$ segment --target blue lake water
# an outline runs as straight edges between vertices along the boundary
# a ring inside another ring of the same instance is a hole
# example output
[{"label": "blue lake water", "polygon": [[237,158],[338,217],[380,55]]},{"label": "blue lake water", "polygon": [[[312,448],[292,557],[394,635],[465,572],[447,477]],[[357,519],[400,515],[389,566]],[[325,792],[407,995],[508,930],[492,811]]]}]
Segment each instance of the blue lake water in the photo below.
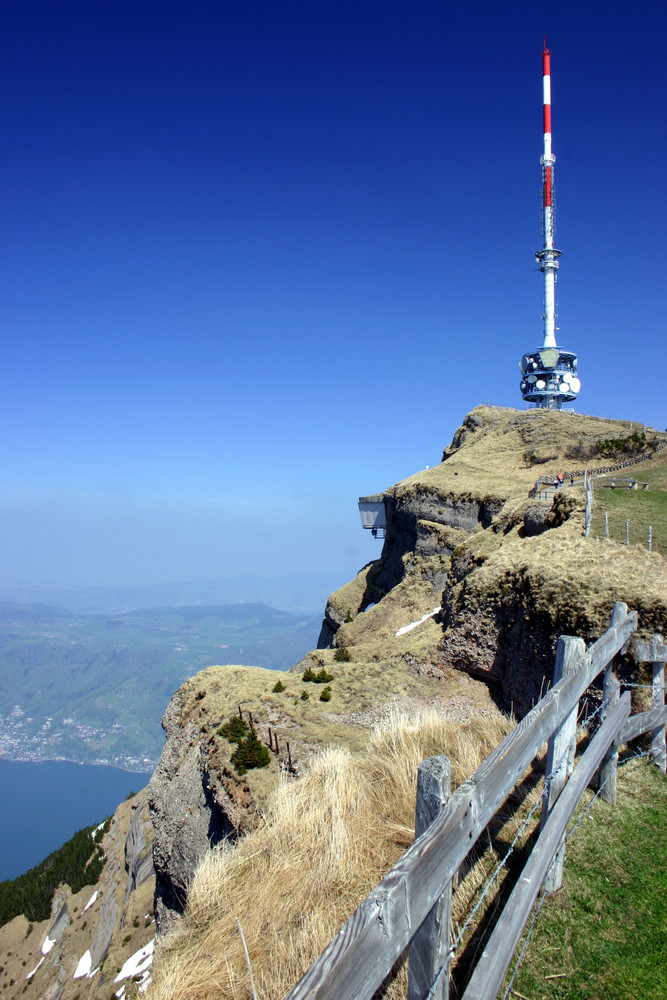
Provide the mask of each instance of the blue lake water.
[{"label": "blue lake water", "polygon": [[0,759],[0,881],[11,879],[33,867],[72,836],[79,829],[103,821],[131,791],[139,792],[148,782],[150,775],[123,771],[112,767],[83,765],[67,762],[17,762]]}]

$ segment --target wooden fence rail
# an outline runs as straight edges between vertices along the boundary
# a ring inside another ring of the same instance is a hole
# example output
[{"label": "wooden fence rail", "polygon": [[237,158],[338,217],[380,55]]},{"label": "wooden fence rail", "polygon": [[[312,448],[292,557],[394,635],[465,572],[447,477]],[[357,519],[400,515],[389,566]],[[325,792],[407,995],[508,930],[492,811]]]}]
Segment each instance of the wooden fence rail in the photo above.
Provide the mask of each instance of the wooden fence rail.
[{"label": "wooden fence rail", "polygon": [[[555,860],[562,859],[566,825],[594,773],[601,770],[604,786],[614,786],[618,745],[648,730],[656,731],[667,719],[667,710],[654,693],[654,709],[629,719],[630,695],[619,698],[615,659],[637,627],[637,615],[620,602],[614,606],[611,628],[586,651],[581,640],[562,636],[558,643],[555,685],[467,780],[447,800],[447,758],[436,758],[427,781],[431,806],[417,806],[416,840],[382,881],[375,887],[292,990],[286,1000],[369,1000],[412,940],[409,1000],[447,997],[449,946],[447,915],[452,881],[463,861],[547,740],[549,787],[543,803],[545,813],[540,834],[526,868],[505,910],[481,960],[481,971],[474,972],[464,999],[496,996],[484,982],[503,978],[531,907]],[[603,705],[603,723],[572,774],[577,709],[580,697],[603,670],[606,701]],[[434,820],[420,833],[422,825],[436,812]],[[440,776],[434,787],[433,766]]]},{"label": "wooden fence rail", "polygon": [[[572,470],[562,473],[565,482],[574,480],[581,481],[587,486],[589,479],[609,474],[636,464],[640,464],[649,460],[667,447],[667,441],[662,434],[661,440],[658,441],[650,454],[645,453],[613,464],[589,470],[588,468]],[[543,486],[551,486],[558,475],[558,471],[555,473],[545,474],[539,477],[534,486],[529,492],[528,496],[532,498],[539,495]]]},{"label": "wooden fence rail", "polygon": [[535,900],[566,830],[570,818],[609,745],[617,736],[630,711],[630,696],[627,692],[609,714],[580,761],[550,814],[518,882],[506,904],[465,991],[463,1000],[493,1000],[499,991]]}]

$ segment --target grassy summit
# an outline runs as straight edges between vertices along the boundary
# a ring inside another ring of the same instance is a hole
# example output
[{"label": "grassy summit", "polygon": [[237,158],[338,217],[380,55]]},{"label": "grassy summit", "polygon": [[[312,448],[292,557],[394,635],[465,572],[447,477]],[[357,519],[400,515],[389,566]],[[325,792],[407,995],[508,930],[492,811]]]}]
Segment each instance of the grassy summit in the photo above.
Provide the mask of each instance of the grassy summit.
[{"label": "grassy summit", "polygon": [[[219,848],[207,855],[194,877],[184,922],[158,953],[153,990],[156,998],[209,996],[214,977],[218,996],[232,998],[248,991],[247,968],[234,918],[240,915],[262,997],[281,997],[410,840],[416,769],[419,758],[441,749],[462,765],[456,781],[466,777],[511,723],[497,703],[524,712],[551,680],[558,634],[578,634],[590,642],[606,630],[614,601],[624,600],[639,612],[640,630],[667,631],[667,565],[660,553],[584,537],[584,490],[567,485],[548,501],[528,497],[537,477],[605,468],[620,456],[637,455],[646,460],[631,473],[660,487],[662,459],[651,457],[664,436],[634,424],[555,412],[478,407],[467,416],[437,467],[418,472],[384,492],[388,516],[387,538],[379,556],[329,599],[319,647],[277,681],[275,672],[249,667],[211,667],[184,684],[178,697],[181,721],[198,729],[211,774],[217,772],[228,795],[235,794],[230,782],[240,780],[253,831],[234,848]],[[224,736],[223,724],[240,709],[271,753],[269,765],[234,776],[234,744]],[[474,866],[455,903],[465,913],[477,885]],[[405,995],[400,975],[386,997]],[[312,679],[326,676],[331,700],[319,697],[325,688]]]},{"label": "grassy summit", "polygon": [[[455,434],[452,443],[443,453],[443,462],[432,469],[419,472],[400,483],[398,489],[434,487],[440,492],[449,488],[483,499],[494,497],[505,500],[511,497],[525,496],[539,476],[553,477],[560,471],[567,472],[586,468],[594,471],[612,463],[615,456],[605,446],[605,442],[631,437],[638,429],[645,432],[647,442],[662,440],[665,435],[629,421],[593,417],[564,411],[530,410],[526,411],[507,408],[480,406],[469,413]],[[629,455],[619,452],[619,460]]]}]

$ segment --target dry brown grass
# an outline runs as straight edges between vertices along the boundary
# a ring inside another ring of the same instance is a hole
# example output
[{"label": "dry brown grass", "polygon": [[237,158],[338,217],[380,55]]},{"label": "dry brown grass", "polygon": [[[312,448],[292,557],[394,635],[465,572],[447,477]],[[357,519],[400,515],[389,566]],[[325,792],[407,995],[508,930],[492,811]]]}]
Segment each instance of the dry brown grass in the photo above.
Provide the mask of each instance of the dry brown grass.
[{"label": "dry brown grass", "polygon": [[[511,721],[492,708],[462,722],[427,709],[409,716],[396,711],[373,732],[367,751],[354,757],[347,749],[330,748],[316,755],[306,776],[298,781],[285,780],[276,791],[262,826],[233,847],[214,848],[203,860],[191,885],[187,912],[179,928],[157,949],[150,1000],[246,1000],[250,995],[249,976],[235,919],[240,919],[249,950],[255,985],[260,1000],[282,999],[367,894],[413,841],[416,776],[421,759],[443,751],[451,758],[454,786],[471,774],[511,728]],[[386,996],[401,988],[396,984]]]},{"label": "dry brown grass", "polygon": [[[641,425],[622,420],[611,420],[563,411],[535,410],[522,411],[510,408],[478,406],[470,414],[484,422],[480,428],[464,430],[459,449],[449,447],[447,460],[431,469],[421,471],[399,483],[393,490],[398,495],[409,494],[420,488],[445,495],[452,493],[460,497],[503,500],[511,496],[526,494],[538,476],[586,467],[592,469],[609,464],[609,460],[599,456],[585,458],[569,457],[579,449],[586,455],[594,449],[595,443],[606,438],[625,437],[634,429],[642,430]],[[537,464],[530,459],[531,455],[537,456]]]}]

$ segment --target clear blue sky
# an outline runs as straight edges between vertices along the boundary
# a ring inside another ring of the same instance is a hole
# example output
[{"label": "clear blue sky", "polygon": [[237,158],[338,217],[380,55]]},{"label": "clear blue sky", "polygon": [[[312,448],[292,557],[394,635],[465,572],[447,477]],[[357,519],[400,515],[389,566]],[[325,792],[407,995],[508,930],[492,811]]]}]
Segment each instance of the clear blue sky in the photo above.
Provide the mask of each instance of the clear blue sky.
[{"label": "clear blue sky", "polygon": [[80,0],[23,0],[2,6],[1,298],[0,579],[103,584],[215,578],[243,573],[336,572],[345,580],[381,549],[359,525],[355,500],[436,462],[465,413],[481,402],[520,407],[518,359],[541,342],[542,276],[535,270],[534,251],[540,247],[541,51],[544,33],[552,50],[553,147],[556,154],[559,344],[578,352],[582,382],[578,409],[665,426],[665,191],[664,56],[667,8],[638,2],[450,2],[446,0]]}]

